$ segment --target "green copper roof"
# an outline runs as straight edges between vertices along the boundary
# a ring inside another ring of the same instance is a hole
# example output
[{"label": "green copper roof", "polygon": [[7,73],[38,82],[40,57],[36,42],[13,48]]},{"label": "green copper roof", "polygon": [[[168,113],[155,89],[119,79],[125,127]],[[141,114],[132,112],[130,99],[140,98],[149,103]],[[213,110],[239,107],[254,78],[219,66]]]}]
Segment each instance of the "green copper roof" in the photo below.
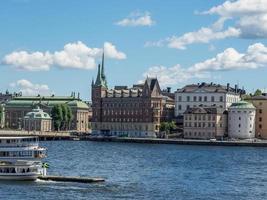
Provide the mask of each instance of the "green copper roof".
[{"label": "green copper roof", "polygon": [[37,109],[33,109],[32,112],[28,112],[25,116],[24,118],[27,119],[51,119],[51,118],[48,113],[44,112],[42,109],[38,108]]},{"label": "green copper roof", "polygon": [[71,107],[75,107],[85,109],[89,109],[88,105],[85,103],[81,101],[75,100],[73,101],[71,101],[66,104],[69,105]]},{"label": "green copper roof", "polygon": [[98,70],[97,77],[96,81],[94,85],[97,86],[101,86],[107,88],[107,82],[104,70],[104,53],[103,51],[102,61],[102,65],[99,64],[98,66]]},{"label": "green copper roof", "polygon": [[60,96],[54,97],[35,97],[25,96],[23,97],[15,98],[10,101],[6,103],[5,107],[7,108],[22,107],[29,107],[31,108],[37,105],[41,105],[49,107],[52,107],[56,105],[61,104],[67,103],[69,106],[74,107],[80,108],[84,109],[84,108],[88,109],[88,108],[87,104],[80,100],[78,100],[73,97],[58,97]]},{"label": "green copper roof", "polygon": [[246,101],[240,101],[236,103],[231,103],[233,104],[229,107],[232,108],[247,109],[255,109],[255,108],[252,103],[250,103]]}]

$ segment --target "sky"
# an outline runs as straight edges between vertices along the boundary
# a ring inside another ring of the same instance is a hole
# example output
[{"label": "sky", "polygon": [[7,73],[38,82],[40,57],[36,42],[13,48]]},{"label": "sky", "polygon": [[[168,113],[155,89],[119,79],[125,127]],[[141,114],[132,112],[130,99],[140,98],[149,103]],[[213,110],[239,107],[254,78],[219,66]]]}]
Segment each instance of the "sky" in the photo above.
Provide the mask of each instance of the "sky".
[{"label": "sky", "polygon": [[100,63],[103,49],[105,53],[105,69],[109,89],[117,85],[131,85],[142,82],[147,77],[157,77],[162,89],[170,86],[173,91],[187,84],[203,82],[212,82],[225,85],[229,82],[232,86],[236,84],[250,92],[258,89],[267,89],[267,0],[234,0],[230,1],[218,0],[188,0],[184,1],[170,0],[135,0],[131,1],[117,0],[100,0],[96,1],[86,0],[3,0],[0,4],[0,92],[21,92],[25,95],[70,95],[73,91],[80,94],[82,100],[91,100],[91,80],[96,77],[98,63]]}]

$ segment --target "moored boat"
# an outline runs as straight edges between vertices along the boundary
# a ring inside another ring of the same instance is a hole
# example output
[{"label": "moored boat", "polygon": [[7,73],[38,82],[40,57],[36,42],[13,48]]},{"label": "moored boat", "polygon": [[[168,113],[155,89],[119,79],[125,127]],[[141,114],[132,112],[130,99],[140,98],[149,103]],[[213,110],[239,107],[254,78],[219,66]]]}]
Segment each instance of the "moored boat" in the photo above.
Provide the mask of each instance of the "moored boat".
[{"label": "moored boat", "polygon": [[0,137],[0,180],[35,180],[42,174],[46,173],[45,169],[44,169],[41,161],[46,155],[46,149],[39,146],[38,141],[38,137]]}]

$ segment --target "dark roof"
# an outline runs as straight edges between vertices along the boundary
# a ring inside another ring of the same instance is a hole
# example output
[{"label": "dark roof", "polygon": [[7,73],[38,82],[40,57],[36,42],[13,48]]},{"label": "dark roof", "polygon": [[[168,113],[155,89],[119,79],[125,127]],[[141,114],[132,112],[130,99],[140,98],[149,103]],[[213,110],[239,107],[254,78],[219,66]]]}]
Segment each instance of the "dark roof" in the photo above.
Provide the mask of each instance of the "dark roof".
[{"label": "dark roof", "polygon": [[147,78],[147,82],[150,89],[150,90],[154,90],[153,89],[155,86],[157,82],[157,79],[155,78]]},{"label": "dark roof", "polygon": [[249,100],[267,100],[267,96],[259,95],[261,96],[254,96],[246,99]]},{"label": "dark roof", "polygon": [[224,110],[224,109],[216,107],[196,107],[194,108],[190,108],[185,111],[184,114],[221,114],[223,113],[224,114],[228,112]]},{"label": "dark roof", "polygon": [[193,92],[198,89],[202,89],[208,92],[227,93],[239,93],[244,94],[245,92],[246,91],[241,89],[235,88],[237,89],[230,87],[230,85],[225,86],[223,85],[211,83],[206,83],[204,82],[200,84],[193,84],[187,85],[182,88],[177,90],[177,92]]}]

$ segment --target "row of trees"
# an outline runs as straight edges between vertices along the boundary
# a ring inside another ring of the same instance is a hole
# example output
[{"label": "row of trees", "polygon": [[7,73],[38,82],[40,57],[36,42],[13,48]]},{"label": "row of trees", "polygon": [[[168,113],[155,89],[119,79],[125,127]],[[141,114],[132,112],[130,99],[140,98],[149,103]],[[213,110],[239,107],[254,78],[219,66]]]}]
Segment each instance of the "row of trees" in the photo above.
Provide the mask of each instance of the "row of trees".
[{"label": "row of trees", "polygon": [[52,108],[51,115],[54,124],[55,130],[59,131],[62,130],[69,130],[71,125],[71,121],[73,120],[73,115],[70,107],[66,104],[57,104]]},{"label": "row of trees", "polygon": [[248,99],[254,96],[261,96],[262,95],[262,91],[259,89],[257,89],[254,93],[246,94],[242,96],[242,99]]}]

